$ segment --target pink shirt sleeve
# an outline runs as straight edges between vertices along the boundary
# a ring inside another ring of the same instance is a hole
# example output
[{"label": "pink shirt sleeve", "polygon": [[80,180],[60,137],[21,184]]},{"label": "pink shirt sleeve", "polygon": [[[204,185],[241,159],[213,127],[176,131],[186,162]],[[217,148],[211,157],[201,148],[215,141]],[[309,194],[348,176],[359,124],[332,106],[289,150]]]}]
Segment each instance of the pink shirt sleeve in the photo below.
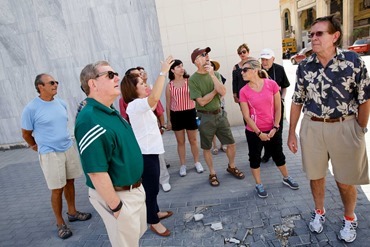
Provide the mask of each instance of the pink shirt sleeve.
[{"label": "pink shirt sleeve", "polygon": [[119,100],[119,107],[121,116],[128,121],[129,121],[129,118],[126,112],[127,105],[126,101],[125,103],[122,97]]}]

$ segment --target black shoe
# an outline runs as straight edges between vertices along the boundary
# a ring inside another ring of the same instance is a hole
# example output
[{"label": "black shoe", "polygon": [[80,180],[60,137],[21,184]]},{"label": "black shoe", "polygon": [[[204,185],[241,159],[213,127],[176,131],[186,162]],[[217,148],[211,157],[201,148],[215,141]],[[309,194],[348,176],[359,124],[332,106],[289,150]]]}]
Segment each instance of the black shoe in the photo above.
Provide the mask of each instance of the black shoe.
[{"label": "black shoe", "polygon": [[261,162],[263,163],[267,163],[269,161],[270,157],[264,156],[261,158]]},{"label": "black shoe", "polygon": [[166,165],[166,168],[169,168],[170,166],[170,164],[168,162]]}]

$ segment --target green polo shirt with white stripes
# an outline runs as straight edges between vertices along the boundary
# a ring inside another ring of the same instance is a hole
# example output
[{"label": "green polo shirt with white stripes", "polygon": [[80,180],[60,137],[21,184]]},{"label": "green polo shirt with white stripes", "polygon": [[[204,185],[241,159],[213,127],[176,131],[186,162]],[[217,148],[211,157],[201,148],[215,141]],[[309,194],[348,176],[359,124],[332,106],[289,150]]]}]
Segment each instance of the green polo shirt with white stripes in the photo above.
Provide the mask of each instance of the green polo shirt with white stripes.
[{"label": "green polo shirt with white stripes", "polygon": [[119,112],[112,106],[110,108],[91,98],[86,98],[87,104],[77,116],[75,128],[75,136],[81,160],[82,165],[86,178],[86,185],[94,189],[93,185],[87,173],[108,172],[114,186],[127,186],[135,183],[141,178],[143,170],[143,158],[138,144],[136,140],[130,124],[122,118]]}]

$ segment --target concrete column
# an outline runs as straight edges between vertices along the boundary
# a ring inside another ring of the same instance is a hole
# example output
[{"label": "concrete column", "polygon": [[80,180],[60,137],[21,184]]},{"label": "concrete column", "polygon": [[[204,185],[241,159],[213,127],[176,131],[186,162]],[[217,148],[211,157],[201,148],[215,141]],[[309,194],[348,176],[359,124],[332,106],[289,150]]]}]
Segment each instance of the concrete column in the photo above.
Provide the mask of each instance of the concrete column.
[{"label": "concrete column", "polygon": [[322,0],[320,1],[316,1],[316,18],[326,16],[330,14],[330,0]]},{"label": "concrete column", "polygon": [[302,11],[298,12],[297,7],[297,1],[294,1],[293,9],[292,14],[295,20],[296,25],[295,26],[295,37],[297,44],[297,52],[301,49],[302,45],[302,36],[301,21],[301,17]]},{"label": "concrete column", "polygon": [[343,25],[342,29],[343,33],[342,48],[346,48],[351,45],[352,45],[352,34],[353,30],[354,14],[354,0],[343,0],[343,15],[342,17]]}]

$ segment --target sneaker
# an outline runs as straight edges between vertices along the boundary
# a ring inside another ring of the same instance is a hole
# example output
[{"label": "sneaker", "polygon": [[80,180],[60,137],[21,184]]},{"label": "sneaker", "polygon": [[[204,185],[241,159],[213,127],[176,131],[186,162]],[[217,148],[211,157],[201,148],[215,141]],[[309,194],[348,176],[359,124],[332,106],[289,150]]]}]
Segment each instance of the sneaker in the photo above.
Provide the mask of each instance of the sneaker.
[{"label": "sneaker", "polygon": [[77,211],[76,210],[76,214],[75,215],[71,215],[67,213],[69,222],[80,221],[85,221],[90,219],[92,215],[89,213],[85,213]]},{"label": "sneaker", "polygon": [[204,170],[200,162],[197,162],[194,164],[196,169],[197,173],[203,173]]},{"label": "sneaker", "polygon": [[180,168],[179,175],[182,177],[186,176],[187,172],[186,174],[186,165],[181,165]]},{"label": "sneaker", "polygon": [[325,208],[324,211],[321,215],[320,213],[319,210],[315,210],[312,214],[311,219],[309,224],[309,228],[311,231],[312,232],[321,233],[323,230],[323,225],[325,222]]},{"label": "sneaker", "polygon": [[168,183],[163,183],[162,185],[161,183],[163,191],[166,192],[170,191],[171,189],[171,185]]},{"label": "sneaker", "polygon": [[299,188],[299,187],[298,183],[295,182],[292,177],[288,176],[287,178],[283,178],[283,184],[287,185],[289,187],[294,190],[300,189]]},{"label": "sneaker", "polygon": [[255,188],[256,188],[256,191],[259,197],[262,198],[266,198],[268,195],[266,191],[264,189],[263,184],[257,184]]},{"label": "sneaker", "polygon": [[344,240],[346,242],[352,242],[356,239],[357,233],[356,234],[356,229],[358,225],[357,218],[356,214],[355,216],[355,218],[353,221],[345,220],[347,219],[343,218],[343,224],[338,236],[338,237],[340,240]]}]

